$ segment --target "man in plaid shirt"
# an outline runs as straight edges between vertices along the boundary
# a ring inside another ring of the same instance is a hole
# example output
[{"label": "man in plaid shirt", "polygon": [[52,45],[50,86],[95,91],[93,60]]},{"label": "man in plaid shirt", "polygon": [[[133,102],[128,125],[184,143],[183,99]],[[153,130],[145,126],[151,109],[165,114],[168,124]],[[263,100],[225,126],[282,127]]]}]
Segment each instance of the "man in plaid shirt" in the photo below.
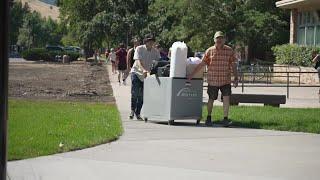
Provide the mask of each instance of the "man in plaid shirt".
[{"label": "man in plaid shirt", "polygon": [[207,75],[208,89],[207,91],[209,98],[207,106],[208,114],[206,122],[206,126],[212,126],[212,121],[211,116],[214,100],[216,100],[218,96],[218,91],[220,90],[222,94],[223,98],[224,119],[220,122],[225,126],[228,126],[232,124],[232,121],[229,120],[228,117],[230,103],[231,89],[231,77],[232,71],[234,75],[234,79],[233,83],[234,87],[238,87],[238,78],[236,62],[236,55],[232,48],[226,45],[225,44],[225,37],[222,31],[217,31],[214,36],[215,45],[206,50],[205,54],[201,62],[190,75],[187,80],[191,80],[194,75],[201,69],[206,65],[208,70]]}]

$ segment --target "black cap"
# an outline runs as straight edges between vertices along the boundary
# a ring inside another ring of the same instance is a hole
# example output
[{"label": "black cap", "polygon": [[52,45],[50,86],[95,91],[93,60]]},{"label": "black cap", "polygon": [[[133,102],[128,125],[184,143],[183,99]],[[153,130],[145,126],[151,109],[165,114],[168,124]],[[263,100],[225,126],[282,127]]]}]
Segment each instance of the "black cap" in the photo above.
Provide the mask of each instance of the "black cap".
[{"label": "black cap", "polygon": [[155,39],[153,35],[151,34],[146,34],[144,40],[146,42],[151,41],[155,41]]}]

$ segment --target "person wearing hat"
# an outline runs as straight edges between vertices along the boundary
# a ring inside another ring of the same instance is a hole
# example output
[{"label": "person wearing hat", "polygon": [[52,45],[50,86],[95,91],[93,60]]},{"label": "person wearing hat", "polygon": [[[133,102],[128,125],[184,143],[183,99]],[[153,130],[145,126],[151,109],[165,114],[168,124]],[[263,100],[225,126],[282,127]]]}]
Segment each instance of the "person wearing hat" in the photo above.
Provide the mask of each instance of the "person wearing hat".
[{"label": "person wearing hat", "polygon": [[238,76],[236,64],[236,55],[232,48],[226,45],[225,44],[225,36],[223,32],[217,31],[214,36],[215,45],[207,49],[203,58],[202,57],[202,61],[188,77],[189,82],[195,74],[206,65],[208,70],[207,75],[208,88],[207,92],[209,96],[207,107],[208,113],[206,121],[206,126],[212,126],[212,120],[211,115],[213,107],[214,100],[217,100],[219,89],[221,92],[223,97],[223,101],[224,119],[220,122],[226,127],[232,124],[232,121],[229,120],[228,117],[230,103],[231,89],[231,76],[233,71],[234,79],[233,84],[236,88],[238,85]]},{"label": "person wearing hat", "polygon": [[160,59],[160,55],[159,51],[154,48],[155,39],[152,34],[147,34],[144,39],[144,44],[136,47],[133,58],[134,59],[134,63],[131,69],[131,79],[132,83],[131,90],[131,112],[129,116],[130,119],[134,119],[133,118],[135,114],[138,120],[142,120],[140,114],[143,104],[143,90],[144,86],[143,82],[147,75],[150,71],[153,60],[158,60]]}]

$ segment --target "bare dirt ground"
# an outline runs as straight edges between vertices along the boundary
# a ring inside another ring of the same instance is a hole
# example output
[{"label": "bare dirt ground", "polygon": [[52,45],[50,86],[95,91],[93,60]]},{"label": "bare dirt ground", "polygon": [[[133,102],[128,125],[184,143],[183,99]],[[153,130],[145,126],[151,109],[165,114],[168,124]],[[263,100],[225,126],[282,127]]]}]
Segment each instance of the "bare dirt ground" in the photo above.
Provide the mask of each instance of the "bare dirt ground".
[{"label": "bare dirt ground", "polygon": [[85,64],[82,62],[74,62],[68,65],[64,64],[40,63],[41,62],[33,63],[28,62],[24,63],[10,63],[9,68],[9,97],[12,98],[35,99],[48,99],[52,100],[75,101],[104,102],[114,102],[114,98],[112,94],[112,89],[109,80],[106,66],[92,66],[89,64]]}]

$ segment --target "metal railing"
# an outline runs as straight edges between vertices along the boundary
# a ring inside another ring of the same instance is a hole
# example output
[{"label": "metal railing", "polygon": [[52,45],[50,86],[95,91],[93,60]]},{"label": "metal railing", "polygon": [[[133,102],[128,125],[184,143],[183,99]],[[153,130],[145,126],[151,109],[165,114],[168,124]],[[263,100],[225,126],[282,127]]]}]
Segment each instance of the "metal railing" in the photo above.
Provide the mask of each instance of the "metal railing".
[{"label": "metal railing", "polygon": [[[290,96],[290,88],[293,87],[311,87],[309,88],[319,87],[320,89],[320,84],[308,85],[301,83],[301,76],[304,74],[316,74],[319,72],[308,71],[310,72],[305,72],[301,71],[301,68],[296,66],[254,66],[256,67],[250,66],[239,66],[238,68],[239,80],[239,84],[241,87],[243,93],[246,86],[247,87],[285,87],[287,92],[287,98],[291,97]],[[275,67],[295,68],[298,70],[296,71],[274,71]],[[281,82],[273,84],[274,77],[275,78],[281,78],[285,79],[285,82]],[[297,83],[291,83],[292,78],[294,78],[298,79]],[[204,75],[204,79],[206,82],[206,77],[207,73],[205,70]],[[206,87],[208,86],[203,86]]]}]

